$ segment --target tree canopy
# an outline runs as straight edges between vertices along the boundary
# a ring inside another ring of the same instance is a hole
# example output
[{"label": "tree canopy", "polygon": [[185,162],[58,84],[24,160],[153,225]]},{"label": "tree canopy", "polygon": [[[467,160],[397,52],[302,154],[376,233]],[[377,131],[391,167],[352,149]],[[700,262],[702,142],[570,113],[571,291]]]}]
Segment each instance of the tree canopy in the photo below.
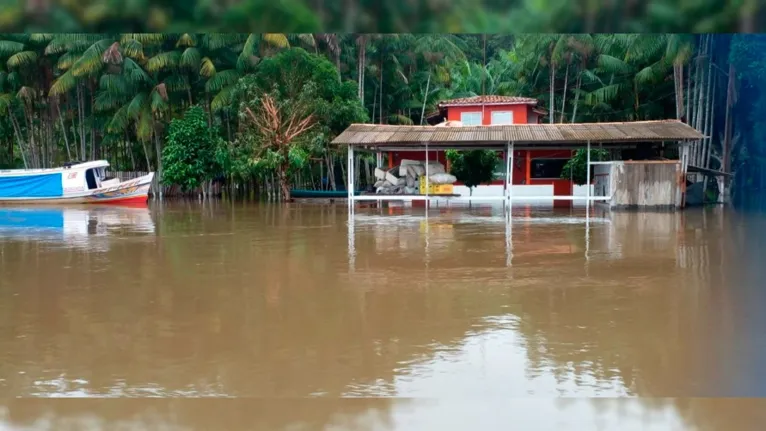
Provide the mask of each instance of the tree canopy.
[{"label": "tree canopy", "polygon": [[450,171],[458,180],[463,182],[470,190],[472,195],[473,188],[479,185],[490,183],[494,178],[495,171],[499,160],[497,152],[489,150],[476,150],[464,151],[448,150],[446,155],[450,163]]},{"label": "tree canopy", "polygon": [[757,95],[763,92],[763,80],[759,80],[762,37],[757,35],[614,34],[608,33],[485,35],[468,34],[240,33],[0,33],[0,114],[0,163],[6,166],[49,167],[68,160],[106,158],[116,170],[153,170],[163,175],[162,150],[167,143],[170,122],[195,105],[203,109],[206,123],[214,135],[225,139],[216,156],[226,177],[263,181],[247,161],[248,151],[236,139],[244,126],[240,97],[252,89],[246,97],[252,103],[262,93],[272,93],[276,104],[302,92],[305,85],[313,82],[316,94],[312,108],[316,121],[310,136],[319,136],[296,173],[305,178],[322,176],[333,186],[345,163],[343,151],[326,146],[329,141],[353,121],[383,124],[419,124],[445,99],[486,94],[537,97],[550,112],[545,122],[595,122],[682,118],[709,136],[694,149],[694,162],[715,170],[727,165],[738,172],[737,187],[766,190],[766,159],[759,133]]}]

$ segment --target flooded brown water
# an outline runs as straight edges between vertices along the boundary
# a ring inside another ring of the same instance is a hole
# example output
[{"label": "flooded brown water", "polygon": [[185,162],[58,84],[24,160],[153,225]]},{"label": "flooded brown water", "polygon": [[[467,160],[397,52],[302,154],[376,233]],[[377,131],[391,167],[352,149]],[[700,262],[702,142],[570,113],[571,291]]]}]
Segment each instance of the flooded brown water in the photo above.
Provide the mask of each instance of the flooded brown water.
[{"label": "flooded brown water", "polygon": [[512,223],[507,226],[501,207],[433,208],[425,219],[423,210],[356,209],[350,230],[345,205],[266,205],[214,202],[153,204],[150,209],[74,208],[28,211],[0,208],[0,430],[149,429],[153,430],[340,429],[362,430],[565,429],[757,430],[766,419],[766,377],[766,217],[713,209],[668,213],[627,214],[514,205]]}]

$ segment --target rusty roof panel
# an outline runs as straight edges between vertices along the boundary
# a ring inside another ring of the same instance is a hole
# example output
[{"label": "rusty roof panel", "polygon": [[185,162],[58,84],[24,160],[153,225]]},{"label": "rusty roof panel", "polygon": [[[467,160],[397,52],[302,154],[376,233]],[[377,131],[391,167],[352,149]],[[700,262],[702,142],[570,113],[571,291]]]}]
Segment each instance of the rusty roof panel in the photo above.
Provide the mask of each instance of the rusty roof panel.
[{"label": "rusty roof panel", "polygon": [[502,145],[509,141],[521,144],[549,144],[597,142],[603,143],[675,141],[684,140],[696,140],[704,137],[697,130],[677,120],[664,120],[627,123],[587,123],[565,124],[521,124],[498,126],[444,127],[424,126],[401,126],[358,124],[351,125],[332,142],[341,145],[382,146],[399,146],[403,145],[420,146],[426,143],[445,145],[449,144],[462,146],[481,145]]}]

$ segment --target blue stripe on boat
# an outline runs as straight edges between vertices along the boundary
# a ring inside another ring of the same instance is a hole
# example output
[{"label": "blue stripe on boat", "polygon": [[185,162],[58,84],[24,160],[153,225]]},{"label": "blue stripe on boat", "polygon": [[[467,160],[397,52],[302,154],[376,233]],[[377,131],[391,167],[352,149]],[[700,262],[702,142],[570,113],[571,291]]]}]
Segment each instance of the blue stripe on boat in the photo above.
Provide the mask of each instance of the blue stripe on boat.
[{"label": "blue stripe on boat", "polygon": [[63,196],[62,173],[56,173],[33,175],[7,176],[0,176],[0,198],[54,198]]}]

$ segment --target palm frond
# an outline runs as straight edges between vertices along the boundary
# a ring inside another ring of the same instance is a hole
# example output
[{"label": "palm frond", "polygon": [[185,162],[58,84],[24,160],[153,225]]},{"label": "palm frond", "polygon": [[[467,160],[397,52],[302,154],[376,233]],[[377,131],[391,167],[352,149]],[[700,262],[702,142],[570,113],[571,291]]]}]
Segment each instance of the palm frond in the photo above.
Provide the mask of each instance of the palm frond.
[{"label": "palm frond", "polygon": [[622,74],[631,72],[632,68],[629,64],[622,60],[616,57],[609,55],[605,54],[601,54],[597,57],[596,62],[599,69],[607,73]]},{"label": "palm frond", "polygon": [[181,54],[177,51],[169,51],[167,52],[162,52],[150,58],[146,65],[146,69],[150,72],[157,72],[163,70],[168,70],[177,67],[181,58]]},{"label": "palm frond", "polygon": [[666,76],[663,65],[659,62],[646,67],[637,72],[634,78],[637,83],[641,84],[645,84],[658,83],[663,81]]},{"label": "palm frond", "polygon": [[234,33],[208,33],[203,36],[202,42],[205,47],[211,50],[216,50],[242,42],[246,36]]},{"label": "palm frond", "polygon": [[126,95],[130,93],[130,86],[123,75],[105,74],[100,77],[99,84],[99,88],[103,91],[114,94]]},{"label": "palm frond", "polygon": [[16,97],[27,102],[32,101],[38,94],[36,89],[32,87],[28,86],[23,86],[18,90]]},{"label": "palm frond", "polygon": [[206,82],[206,90],[210,92],[216,92],[237,82],[237,81],[241,76],[240,72],[233,69],[218,72]]},{"label": "palm frond", "polygon": [[131,118],[138,119],[142,111],[143,111],[148,100],[148,95],[144,92],[140,92],[134,96],[132,100],[128,103],[127,108],[127,113]]},{"label": "palm frond", "polygon": [[101,91],[95,96],[94,107],[98,112],[110,111],[121,106],[124,107],[125,99],[123,95],[116,92],[105,91]]},{"label": "palm frond", "polygon": [[107,129],[109,132],[118,133],[123,132],[127,128],[130,123],[130,118],[128,112],[127,105],[122,105],[115,113],[108,124]]},{"label": "palm frond", "polygon": [[278,48],[289,48],[290,44],[285,34],[281,33],[264,33],[261,37],[263,41],[273,47]]},{"label": "palm frond", "polygon": [[47,43],[51,41],[55,36],[55,34],[51,33],[33,33],[29,35],[29,39],[31,42],[38,43]]},{"label": "palm frond", "polygon": [[174,93],[186,91],[190,89],[189,77],[182,75],[172,75],[165,78],[164,82],[167,88],[167,90]]},{"label": "palm frond", "polygon": [[199,70],[201,59],[201,55],[199,49],[192,47],[187,47],[183,52],[180,59],[180,65],[195,71]]},{"label": "palm frond", "polygon": [[209,78],[216,74],[216,68],[212,60],[208,57],[204,57],[201,62],[200,75],[204,77]]},{"label": "palm frond", "polygon": [[188,33],[185,33],[181,35],[176,43],[176,47],[193,47],[197,45],[197,43],[196,36]]},{"label": "palm frond", "polygon": [[167,89],[164,83],[161,83],[154,88],[151,94],[151,109],[152,113],[156,114],[164,112],[168,107],[168,98]]},{"label": "palm frond", "polygon": [[132,83],[149,83],[153,80],[151,78],[141,66],[133,60],[129,58],[125,58],[123,64],[123,72],[130,81]]},{"label": "palm frond", "polygon": [[15,95],[8,93],[2,93],[0,96],[0,114],[6,115],[12,107],[15,100]]},{"label": "palm frond", "polygon": [[623,84],[619,83],[605,86],[595,90],[587,94],[586,98],[586,102],[589,104],[607,103],[617,98],[619,94],[623,87]]},{"label": "palm frond", "polygon": [[143,109],[136,114],[136,135],[140,140],[147,141],[151,139],[153,132],[153,117],[150,106],[144,105]]},{"label": "palm frond", "polygon": [[235,87],[236,86],[232,84],[222,89],[216,95],[211,102],[211,109],[214,111],[218,111],[229,106],[230,106]]},{"label": "palm frond", "polygon": [[141,60],[144,58],[143,45],[140,41],[133,39],[128,39],[130,40],[121,41],[120,44],[122,51],[125,55],[134,59]]},{"label": "palm frond", "polygon": [[126,33],[121,35],[120,43],[124,43],[130,40],[135,40],[145,45],[162,43],[166,39],[166,34],[160,33]]},{"label": "palm frond", "polygon": [[65,53],[60,56],[57,62],[56,66],[59,70],[64,71],[68,70],[74,63],[77,58],[75,54],[69,53]]},{"label": "palm frond", "polygon": [[7,60],[7,64],[8,68],[16,68],[23,67],[35,64],[38,58],[37,52],[32,51],[22,51],[13,55]]},{"label": "palm frond", "polygon": [[110,39],[102,39],[93,44],[83,52],[82,56],[73,64],[71,69],[74,76],[78,77],[90,75],[100,70],[103,66],[103,53],[114,41]]},{"label": "palm frond", "polygon": [[63,34],[58,34],[49,42],[44,51],[45,55],[50,55],[59,54],[65,52],[74,52],[81,53],[91,45],[99,40],[103,38],[103,36],[98,34],[82,33],[61,33]]},{"label": "palm frond", "polygon": [[24,43],[8,40],[0,40],[0,57],[8,57],[23,51],[25,47]]},{"label": "palm frond", "polygon": [[412,125],[414,124],[413,120],[410,118],[404,115],[398,114],[393,114],[388,117],[388,124]]}]

